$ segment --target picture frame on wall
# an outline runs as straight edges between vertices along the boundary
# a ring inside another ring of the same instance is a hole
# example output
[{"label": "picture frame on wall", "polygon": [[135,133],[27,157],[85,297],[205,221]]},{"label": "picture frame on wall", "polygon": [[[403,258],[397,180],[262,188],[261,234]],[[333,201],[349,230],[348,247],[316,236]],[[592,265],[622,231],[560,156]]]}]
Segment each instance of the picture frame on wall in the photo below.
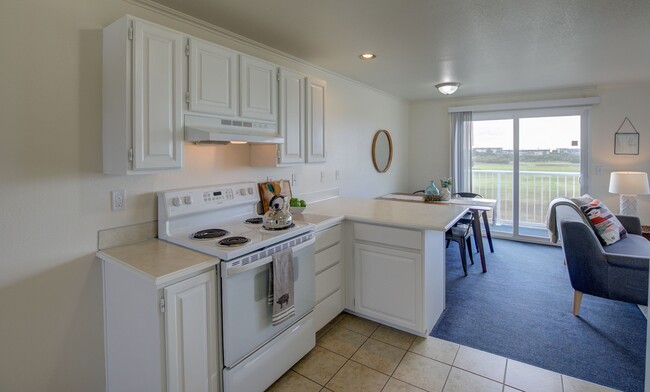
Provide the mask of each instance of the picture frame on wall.
[{"label": "picture frame on wall", "polygon": [[[614,153],[617,155],[639,155],[639,134],[629,119],[626,117],[620,126],[615,134],[615,149]],[[627,122],[632,131],[631,132],[627,130],[621,133],[621,130]]]}]

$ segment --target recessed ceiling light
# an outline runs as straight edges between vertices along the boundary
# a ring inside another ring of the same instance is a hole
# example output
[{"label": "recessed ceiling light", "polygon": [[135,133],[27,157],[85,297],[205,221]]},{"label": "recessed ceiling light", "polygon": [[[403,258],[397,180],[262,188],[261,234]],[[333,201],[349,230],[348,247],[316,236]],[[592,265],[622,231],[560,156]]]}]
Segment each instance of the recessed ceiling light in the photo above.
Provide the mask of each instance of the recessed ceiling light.
[{"label": "recessed ceiling light", "polygon": [[462,83],[456,82],[446,82],[444,83],[436,84],[435,86],[439,91],[441,93],[445,95],[449,95],[452,94],[457,91],[457,90],[461,84]]},{"label": "recessed ceiling light", "polygon": [[375,54],[369,53],[364,53],[358,56],[362,60],[372,60],[376,58],[377,57]]}]

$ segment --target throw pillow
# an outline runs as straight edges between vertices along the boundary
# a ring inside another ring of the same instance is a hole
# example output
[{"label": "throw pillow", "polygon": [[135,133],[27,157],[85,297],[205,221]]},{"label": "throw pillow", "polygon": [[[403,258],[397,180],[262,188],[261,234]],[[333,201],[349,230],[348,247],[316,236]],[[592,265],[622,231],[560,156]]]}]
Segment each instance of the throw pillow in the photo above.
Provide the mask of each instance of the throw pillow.
[{"label": "throw pillow", "polygon": [[570,200],[576,204],[578,206],[580,206],[591,203],[594,199],[591,195],[587,194],[582,195],[582,196],[574,198],[570,198]]},{"label": "throw pillow", "polygon": [[620,222],[601,201],[595,199],[588,204],[580,206],[581,209],[590,221],[594,230],[602,245],[610,245],[625,237],[627,234],[626,230]]}]

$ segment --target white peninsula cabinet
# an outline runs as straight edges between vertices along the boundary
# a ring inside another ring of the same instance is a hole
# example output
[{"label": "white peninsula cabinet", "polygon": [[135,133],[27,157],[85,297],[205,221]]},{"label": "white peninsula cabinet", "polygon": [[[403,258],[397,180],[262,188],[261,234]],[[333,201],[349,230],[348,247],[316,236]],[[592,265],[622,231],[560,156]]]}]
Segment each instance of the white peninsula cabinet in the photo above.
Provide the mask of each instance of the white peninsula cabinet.
[{"label": "white peninsula cabinet", "polygon": [[337,197],[309,204],[304,215],[310,214],[341,218],[344,278],[344,307],[351,312],[375,321],[421,336],[427,336],[443,312],[445,305],[445,233],[468,209],[458,206],[409,203],[397,201]]},{"label": "white peninsula cabinet", "polygon": [[444,255],[434,251],[434,242],[442,246],[444,239],[439,232],[428,230],[422,231],[360,223],[354,222],[354,295],[353,304],[355,312],[426,337],[444,309]]},{"label": "white peninsula cabinet", "polygon": [[180,169],[182,165],[183,137],[182,109],[183,101],[182,82],[183,74],[182,65],[185,60],[183,37],[181,33],[129,16],[125,16],[103,29],[103,123],[102,128],[103,172],[107,174],[125,174],[146,173]]},{"label": "white peninsula cabinet", "polygon": [[[131,245],[99,251],[103,271],[106,375],[107,391],[216,392],[220,390],[220,368],[218,354],[219,340],[217,290],[219,270],[214,268],[215,259],[155,239]],[[177,268],[184,267],[182,275],[176,272],[166,273],[165,268]]]}]

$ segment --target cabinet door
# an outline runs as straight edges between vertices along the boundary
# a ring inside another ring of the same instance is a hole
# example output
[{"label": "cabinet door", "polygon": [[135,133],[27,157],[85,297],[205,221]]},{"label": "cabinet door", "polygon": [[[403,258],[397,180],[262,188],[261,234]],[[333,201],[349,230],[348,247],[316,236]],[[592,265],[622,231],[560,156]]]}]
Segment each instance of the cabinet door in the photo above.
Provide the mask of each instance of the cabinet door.
[{"label": "cabinet door", "polygon": [[421,254],[379,246],[356,243],[354,251],[355,255],[355,307],[358,312],[390,322],[396,325],[419,331],[421,326],[422,314],[422,258]]},{"label": "cabinet door", "polygon": [[189,106],[190,111],[232,116],[238,116],[238,85],[239,75],[237,63],[238,53],[207,42],[191,38],[190,43],[189,70],[190,95]]},{"label": "cabinet door", "polygon": [[214,270],[170,286],[164,289],[164,294],[166,307],[165,312],[167,367],[167,392],[209,391],[213,392],[218,390],[217,376],[216,301],[216,274]]},{"label": "cabinet door", "polygon": [[284,144],[279,145],[281,152],[279,158],[279,163],[305,163],[305,76],[285,69],[280,69],[280,85],[279,89],[280,99],[280,114],[279,118],[280,132],[284,138]]},{"label": "cabinet door", "polygon": [[307,162],[326,162],[325,130],[325,110],[326,82],[315,78],[309,78],[307,84]]},{"label": "cabinet door", "polygon": [[240,55],[240,62],[241,110],[241,116],[245,118],[263,120],[277,122],[277,69],[275,65],[264,61],[243,55]]},{"label": "cabinet door", "polygon": [[181,33],[155,26],[135,19],[133,23],[133,141],[133,170],[181,168],[183,135],[182,122],[182,61],[184,57],[183,48],[183,37]]}]

